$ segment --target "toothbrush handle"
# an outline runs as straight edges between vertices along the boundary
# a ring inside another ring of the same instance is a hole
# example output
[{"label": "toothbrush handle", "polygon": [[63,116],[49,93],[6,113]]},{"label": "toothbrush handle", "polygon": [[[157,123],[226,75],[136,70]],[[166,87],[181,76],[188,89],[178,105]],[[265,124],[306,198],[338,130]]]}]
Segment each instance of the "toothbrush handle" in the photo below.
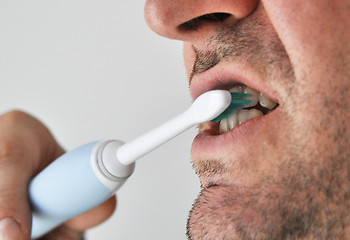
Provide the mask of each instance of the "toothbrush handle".
[{"label": "toothbrush handle", "polygon": [[101,180],[101,176],[96,173],[96,161],[98,148],[101,147],[101,143],[94,142],[80,147],[61,156],[35,177],[29,185],[29,196],[32,206],[32,234],[31,238],[35,239],[43,235],[69,219],[93,208],[110,198],[114,193],[125,181],[125,179],[111,183],[115,186],[111,187],[106,186]]}]

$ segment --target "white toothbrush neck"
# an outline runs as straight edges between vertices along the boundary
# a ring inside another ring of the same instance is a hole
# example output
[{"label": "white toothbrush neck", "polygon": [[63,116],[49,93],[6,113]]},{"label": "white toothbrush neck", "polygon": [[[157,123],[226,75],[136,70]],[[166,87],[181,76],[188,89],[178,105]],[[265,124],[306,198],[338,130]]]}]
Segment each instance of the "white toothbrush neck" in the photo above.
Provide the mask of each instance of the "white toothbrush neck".
[{"label": "white toothbrush neck", "polygon": [[157,127],[146,133],[123,145],[117,150],[117,158],[119,162],[125,165],[131,164],[144,155],[170,140],[196,124],[196,123],[192,121],[190,112],[185,110],[185,112],[170,120]]}]

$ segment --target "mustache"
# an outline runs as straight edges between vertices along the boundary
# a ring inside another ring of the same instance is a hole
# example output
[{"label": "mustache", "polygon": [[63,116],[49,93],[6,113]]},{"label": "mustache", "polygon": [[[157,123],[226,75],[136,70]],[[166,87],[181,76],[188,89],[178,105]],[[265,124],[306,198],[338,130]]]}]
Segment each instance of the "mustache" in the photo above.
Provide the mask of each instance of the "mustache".
[{"label": "mustache", "polygon": [[192,46],[193,50],[195,54],[195,60],[190,76],[189,82],[191,82],[193,78],[195,75],[206,71],[212,68],[220,62],[220,57],[218,56],[219,54],[215,51],[202,51],[198,49],[193,45]]},{"label": "mustache", "polygon": [[189,79],[190,84],[193,77],[214,67],[221,62],[228,61],[240,61],[248,64],[264,77],[271,75],[272,69],[278,69],[288,74],[288,78],[293,78],[294,73],[287,53],[282,43],[270,24],[265,14],[253,15],[247,18],[237,21],[234,25],[217,28],[214,33],[207,41],[207,47],[204,49],[200,49],[193,45],[192,46],[195,55],[195,59]]}]

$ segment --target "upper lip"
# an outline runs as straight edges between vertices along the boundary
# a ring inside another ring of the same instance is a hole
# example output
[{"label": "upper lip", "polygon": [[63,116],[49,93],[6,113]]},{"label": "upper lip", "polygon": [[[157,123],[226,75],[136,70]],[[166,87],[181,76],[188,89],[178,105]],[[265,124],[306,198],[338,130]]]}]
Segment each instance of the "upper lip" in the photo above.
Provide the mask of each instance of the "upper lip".
[{"label": "upper lip", "polygon": [[196,74],[193,78],[191,82],[190,87],[191,94],[193,99],[195,99],[202,94],[208,91],[218,89],[227,89],[231,87],[237,83],[241,83],[258,91],[265,95],[274,101],[279,103],[279,98],[277,93],[269,87],[267,82],[253,69],[247,65],[243,65],[235,63],[227,63],[223,62],[208,70],[202,73]]}]

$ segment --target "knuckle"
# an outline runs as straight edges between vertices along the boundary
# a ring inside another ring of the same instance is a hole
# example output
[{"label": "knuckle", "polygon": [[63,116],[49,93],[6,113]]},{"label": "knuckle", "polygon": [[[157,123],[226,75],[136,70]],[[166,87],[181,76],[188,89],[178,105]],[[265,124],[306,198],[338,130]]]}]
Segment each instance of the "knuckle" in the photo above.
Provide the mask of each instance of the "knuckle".
[{"label": "knuckle", "polygon": [[45,131],[45,126],[38,120],[34,117],[30,115],[29,114],[19,110],[12,110],[0,116],[0,131],[10,133],[8,132],[16,133],[14,132],[20,133],[20,132],[24,134],[25,135],[31,134],[40,133]]},{"label": "knuckle", "polygon": [[11,124],[15,124],[23,120],[23,119],[27,119],[29,116],[28,114],[22,111],[18,110],[13,110],[8,112],[3,115],[2,116],[2,120],[6,123]]}]

